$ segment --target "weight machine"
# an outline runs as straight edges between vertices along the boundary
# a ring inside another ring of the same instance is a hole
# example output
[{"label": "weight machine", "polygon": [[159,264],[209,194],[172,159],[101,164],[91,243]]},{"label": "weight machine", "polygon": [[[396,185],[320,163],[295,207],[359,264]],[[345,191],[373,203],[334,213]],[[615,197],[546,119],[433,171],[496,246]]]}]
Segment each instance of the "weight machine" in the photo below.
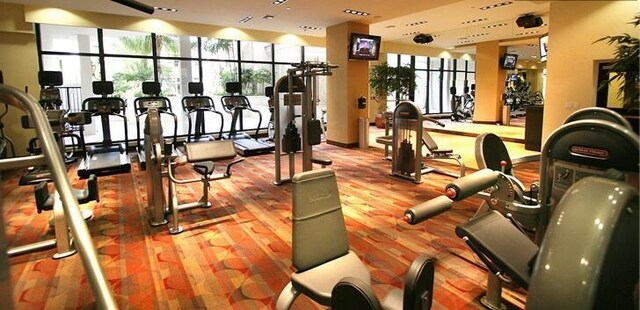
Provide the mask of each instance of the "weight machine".
[{"label": "weight machine", "polygon": [[[274,117],[275,129],[274,133],[275,147],[275,177],[274,184],[279,185],[289,182],[295,173],[295,153],[302,151],[302,171],[312,170],[312,164],[316,163],[324,167],[332,164],[331,158],[313,155],[312,145],[321,144],[322,125],[316,114],[316,104],[318,100],[318,87],[317,76],[331,76],[333,71],[337,66],[322,62],[303,62],[291,65],[293,67],[287,70],[287,76],[281,77],[276,83],[274,90]],[[282,178],[282,164],[281,159],[284,154],[288,161],[288,170],[289,178]],[[301,107],[296,114],[296,106]],[[298,125],[302,129],[298,134]],[[280,94],[285,95],[281,99]],[[299,117],[299,121],[295,118]]]}]

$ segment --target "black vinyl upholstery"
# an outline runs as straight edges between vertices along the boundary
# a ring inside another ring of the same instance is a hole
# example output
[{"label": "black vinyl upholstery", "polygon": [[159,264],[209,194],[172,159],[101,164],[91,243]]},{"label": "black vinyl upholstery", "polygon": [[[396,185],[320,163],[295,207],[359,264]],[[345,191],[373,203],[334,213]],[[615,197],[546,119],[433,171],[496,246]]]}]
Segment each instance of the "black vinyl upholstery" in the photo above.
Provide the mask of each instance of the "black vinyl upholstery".
[{"label": "black vinyl upholstery", "polygon": [[492,211],[475,218],[456,227],[456,235],[461,238],[467,238],[466,242],[487,265],[492,272],[498,271],[508,276],[517,284],[525,289],[528,287],[530,276],[529,262],[536,255],[538,248],[529,238],[518,230],[510,221],[497,211]]},{"label": "black vinyl upholstery", "polygon": [[332,290],[331,307],[332,310],[381,310],[383,309],[378,299],[370,286],[360,279],[352,277],[346,277],[336,284]]}]

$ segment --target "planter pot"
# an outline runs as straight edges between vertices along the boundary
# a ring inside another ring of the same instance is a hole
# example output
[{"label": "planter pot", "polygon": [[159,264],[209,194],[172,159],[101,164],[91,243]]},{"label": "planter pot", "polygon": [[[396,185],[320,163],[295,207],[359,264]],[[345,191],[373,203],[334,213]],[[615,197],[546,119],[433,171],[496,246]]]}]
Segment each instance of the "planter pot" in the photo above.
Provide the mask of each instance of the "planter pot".
[{"label": "planter pot", "polygon": [[383,114],[378,113],[375,117],[375,124],[377,128],[384,129],[385,127],[385,123],[386,123],[385,119],[385,115]]}]

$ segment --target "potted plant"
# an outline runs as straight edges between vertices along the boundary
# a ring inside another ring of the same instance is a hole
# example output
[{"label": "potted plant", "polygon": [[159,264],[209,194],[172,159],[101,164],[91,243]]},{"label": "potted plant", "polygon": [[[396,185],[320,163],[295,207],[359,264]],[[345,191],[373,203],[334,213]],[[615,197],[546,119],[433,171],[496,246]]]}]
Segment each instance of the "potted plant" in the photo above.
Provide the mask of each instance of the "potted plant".
[{"label": "potted plant", "polygon": [[409,95],[416,88],[415,76],[415,70],[409,66],[390,67],[386,61],[372,66],[369,76],[369,82],[372,98],[378,105],[377,113],[375,122],[378,128],[384,128],[387,109],[387,95],[394,92],[399,95],[398,98],[402,100],[407,99]]},{"label": "potted plant", "polygon": [[[639,101],[639,38],[633,37],[626,33],[615,36],[609,36],[599,39],[593,43],[604,41],[609,45],[615,45],[616,51],[614,52],[615,58],[612,64],[611,72],[615,74],[606,82],[611,83],[617,80],[620,81],[618,95],[622,100],[624,108],[632,109],[636,109],[640,108]],[[640,15],[636,15],[634,19],[635,20],[629,23],[636,26],[640,25]]]}]

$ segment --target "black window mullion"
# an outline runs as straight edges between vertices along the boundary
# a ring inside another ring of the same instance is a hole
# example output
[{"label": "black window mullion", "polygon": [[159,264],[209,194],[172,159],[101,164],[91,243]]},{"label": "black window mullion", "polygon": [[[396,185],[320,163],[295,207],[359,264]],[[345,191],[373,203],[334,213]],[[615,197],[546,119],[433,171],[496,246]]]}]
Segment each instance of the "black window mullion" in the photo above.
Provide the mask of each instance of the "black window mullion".
[{"label": "black window mullion", "polygon": [[444,87],[444,58],[440,58],[439,79],[439,86],[440,94],[439,99],[440,113],[443,113],[444,109],[443,99],[444,95],[443,89]]},{"label": "black window mullion", "polygon": [[155,82],[159,82],[158,61],[157,49],[156,44],[157,40],[156,35],[155,33],[151,33],[152,54],[152,58],[154,74],[154,80]]},{"label": "black window mullion", "polygon": [[104,51],[103,33],[103,29],[98,27],[97,31],[98,45],[99,62],[101,75],[101,81],[106,81],[106,69]]},{"label": "black window mullion", "polygon": [[41,24],[37,23],[35,25],[36,42],[37,50],[39,61],[39,71],[43,71],[43,67],[42,50],[42,46],[41,39],[42,41],[40,25]]},{"label": "black window mullion", "polygon": [[201,37],[197,37],[198,53],[198,62],[199,76],[199,80],[202,84],[203,82],[203,67],[202,50],[202,46]]},{"label": "black window mullion", "polygon": [[[241,48],[241,44],[240,40],[237,40],[237,47],[238,51],[237,58],[237,66],[238,70],[237,75],[238,73],[237,79],[238,77],[238,81],[242,86],[242,74],[241,76],[242,68],[242,64],[241,55],[242,53]],[[242,88],[241,86],[240,93],[241,95],[242,93]]]}]

